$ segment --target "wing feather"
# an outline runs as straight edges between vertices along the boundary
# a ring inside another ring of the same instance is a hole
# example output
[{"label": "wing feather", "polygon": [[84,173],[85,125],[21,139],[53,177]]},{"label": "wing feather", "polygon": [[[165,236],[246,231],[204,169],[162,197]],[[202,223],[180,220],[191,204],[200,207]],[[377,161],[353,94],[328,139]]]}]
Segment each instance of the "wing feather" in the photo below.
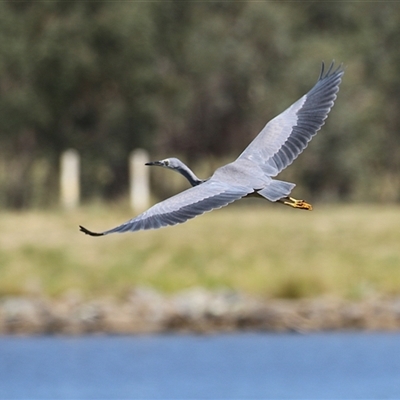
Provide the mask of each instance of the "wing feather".
[{"label": "wing feather", "polygon": [[136,217],[112,229],[99,233],[92,232],[85,228],[81,227],[83,232],[93,236],[99,236],[117,232],[119,233],[142,230],[155,229],[184,222],[199,215],[211,210],[223,207],[245,196],[253,191],[253,189],[241,186],[234,186],[212,179],[189,189],[159,203],[155,205]]},{"label": "wing feather", "polygon": [[325,120],[333,105],[340,85],[342,76],[344,72],[341,66],[333,70],[334,63],[332,63],[324,75],[324,63],[322,66],[319,79],[315,85],[311,90],[282,113],[270,121],[259,134],[242,153],[238,158],[246,158],[254,161],[262,167],[266,173],[271,176],[275,176],[294,161],[298,156],[307,146],[309,142],[312,138],[323,125]]}]

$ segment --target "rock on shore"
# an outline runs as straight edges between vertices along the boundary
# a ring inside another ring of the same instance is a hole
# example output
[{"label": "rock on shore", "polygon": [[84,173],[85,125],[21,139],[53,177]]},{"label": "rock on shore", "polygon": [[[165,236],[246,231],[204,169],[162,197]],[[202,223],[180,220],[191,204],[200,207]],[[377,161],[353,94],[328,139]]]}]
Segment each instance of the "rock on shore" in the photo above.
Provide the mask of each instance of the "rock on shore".
[{"label": "rock on shore", "polygon": [[193,332],[200,333],[225,332],[243,330],[282,332],[287,331],[302,332],[344,330],[400,330],[400,298],[373,298],[355,302],[327,298],[292,300],[265,300],[228,290],[207,291],[201,288],[195,288],[173,295],[163,295],[149,288],[135,288],[123,302],[108,298],[85,301],[78,295],[68,295],[56,300],[37,297],[0,297],[0,334],[68,334],[75,335],[89,333],[122,334],[136,334],[178,332]]}]

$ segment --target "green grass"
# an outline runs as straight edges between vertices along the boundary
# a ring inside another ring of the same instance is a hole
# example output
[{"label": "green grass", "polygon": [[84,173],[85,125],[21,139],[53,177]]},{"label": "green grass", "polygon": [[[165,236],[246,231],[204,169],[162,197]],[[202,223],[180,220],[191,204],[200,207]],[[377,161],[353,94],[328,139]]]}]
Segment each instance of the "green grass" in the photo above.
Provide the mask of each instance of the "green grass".
[{"label": "green grass", "polygon": [[181,225],[158,230],[93,238],[78,232],[79,223],[93,230],[103,230],[114,226],[132,216],[132,212],[124,206],[99,206],[85,207],[73,212],[42,212],[0,213],[0,295],[13,294],[41,294],[57,297],[72,290],[82,293],[85,297],[110,296],[124,297],[135,285],[146,285],[168,293],[194,286],[213,288],[225,287],[267,297],[299,298],[325,295],[356,299],[372,295],[400,295],[400,208],[393,206],[316,206],[313,212],[296,210],[280,205],[246,199],[241,204],[212,212]]}]

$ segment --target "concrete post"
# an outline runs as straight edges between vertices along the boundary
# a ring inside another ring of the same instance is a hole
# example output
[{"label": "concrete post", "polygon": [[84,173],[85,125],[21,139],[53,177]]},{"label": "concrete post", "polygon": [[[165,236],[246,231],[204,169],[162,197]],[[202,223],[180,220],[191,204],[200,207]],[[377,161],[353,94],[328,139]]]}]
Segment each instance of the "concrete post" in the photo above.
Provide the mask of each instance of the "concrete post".
[{"label": "concrete post", "polygon": [[130,203],[133,210],[137,213],[144,211],[149,207],[150,190],[149,175],[149,167],[145,166],[145,163],[149,161],[149,157],[147,151],[140,149],[132,151],[130,158]]},{"label": "concrete post", "polygon": [[79,155],[77,151],[72,149],[68,149],[61,156],[60,166],[61,171],[60,176],[60,199],[62,206],[66,209],[72,209],[76,208],[79,204],[80,196],[80,160]]}]

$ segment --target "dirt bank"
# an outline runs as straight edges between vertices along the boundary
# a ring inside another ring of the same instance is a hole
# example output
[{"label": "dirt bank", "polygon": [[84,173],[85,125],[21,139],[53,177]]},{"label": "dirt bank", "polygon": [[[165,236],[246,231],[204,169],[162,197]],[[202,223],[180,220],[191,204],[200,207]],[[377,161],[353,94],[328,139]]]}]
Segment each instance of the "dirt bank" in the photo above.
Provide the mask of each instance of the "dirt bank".
[{"label": "dirt bank", "polygon": [[361,301],[348,301],[337,299],[267,300],[252,297],[232,291],[222,290],[212,292],[197,288],[169,296],[164,295],[147,288],[136,288],[122,301],[110,299],[83,300],[80,296],[71,294],[57,300],[38,297],[0,297],[0,334],[68,334],[75,335],[89,333],[124,334],[162,333],[175,331],[205,333],[244,330],[253,330],[277,332],[292,331],[303,332],[341,330],[400,330],[400,298],[389,299],[376,297]]}]

